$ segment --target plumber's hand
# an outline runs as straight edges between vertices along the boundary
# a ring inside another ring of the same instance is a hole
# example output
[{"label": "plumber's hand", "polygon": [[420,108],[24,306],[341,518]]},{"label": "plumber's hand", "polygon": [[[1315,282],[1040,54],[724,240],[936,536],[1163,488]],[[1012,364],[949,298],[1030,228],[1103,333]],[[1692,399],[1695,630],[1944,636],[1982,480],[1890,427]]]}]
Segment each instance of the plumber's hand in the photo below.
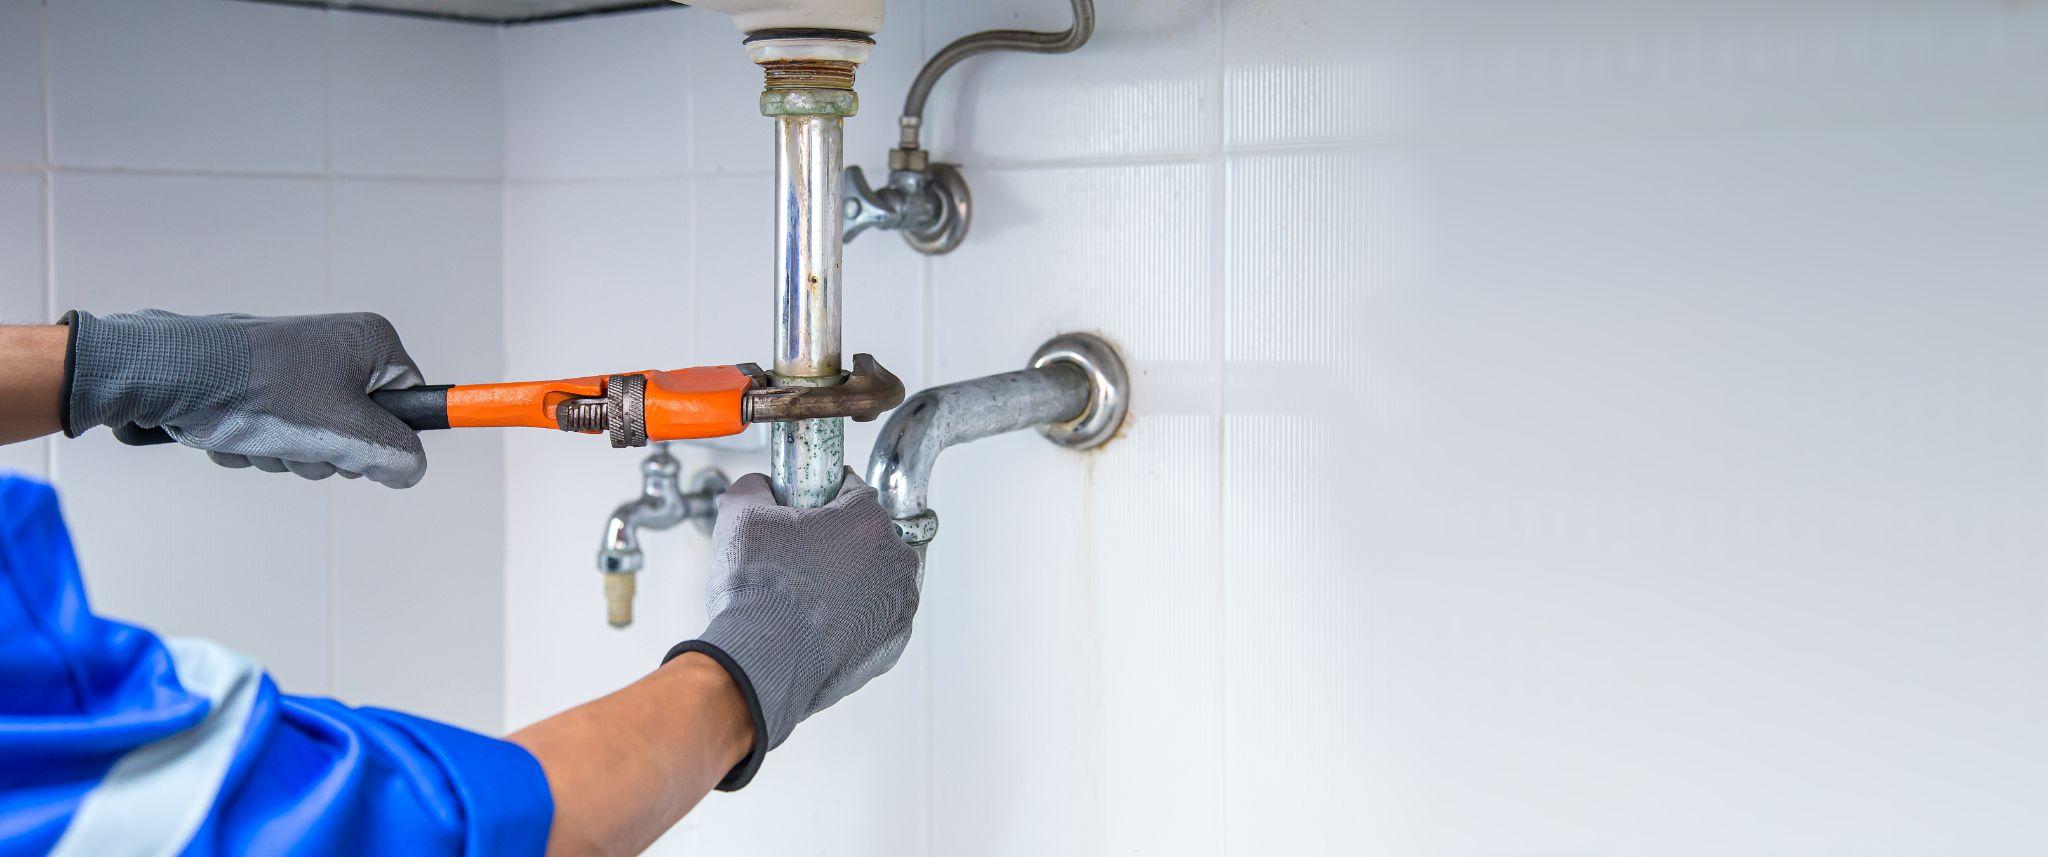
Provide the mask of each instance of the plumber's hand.
[{"label": "plumber's hand", "polygon": [[901,541],[872,489],[848,469],[838,498],[820,509],[801,509],[777,505],[765,476],[753,473],[738,480],[718,499],[714,564],[708,583],[711,622],[699,639],[679,645],[671,655],[701,650],[744,675],[736,675],[755,718],[755,748],[720,787],[729,790],[745,784],[767,749],[781,745],[799,721],[829,706],[893,666],[907,644],[919,598],[920,571],[917,553]]},{"label": "plumber's hand", "polygon": [[389,322],[376,314],[360,313],[265,318],[242,315],[182,316],[158,310],[95,317],[80,311],[68,317],[73,339],[63,418],[66,434],[75,437],[95,425],[161,427],[183,444],[207,450],[216,463],[320,479],[338,473],[401,488],[418,483],[426,469],[425,453],[415,432],[368,399],[369,391],[420,385],[422,377]]}]

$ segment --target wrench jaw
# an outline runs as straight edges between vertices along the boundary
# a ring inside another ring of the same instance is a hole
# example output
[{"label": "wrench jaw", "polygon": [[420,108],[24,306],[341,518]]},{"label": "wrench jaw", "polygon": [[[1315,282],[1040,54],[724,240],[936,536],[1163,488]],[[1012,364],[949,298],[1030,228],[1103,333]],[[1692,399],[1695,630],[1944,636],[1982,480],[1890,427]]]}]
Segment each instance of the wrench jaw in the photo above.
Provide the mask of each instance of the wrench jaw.
[{"label": "wrench jaw", "polygon": [[867,353],[856,353],[852,360],[852,371],[843,373],[840,384],[828,386],[779,386],[758,385],[746,392],[743,414],[748,423],[843,417],[860,422],[869,422],[902,402],[905,392],[901,380]]}]

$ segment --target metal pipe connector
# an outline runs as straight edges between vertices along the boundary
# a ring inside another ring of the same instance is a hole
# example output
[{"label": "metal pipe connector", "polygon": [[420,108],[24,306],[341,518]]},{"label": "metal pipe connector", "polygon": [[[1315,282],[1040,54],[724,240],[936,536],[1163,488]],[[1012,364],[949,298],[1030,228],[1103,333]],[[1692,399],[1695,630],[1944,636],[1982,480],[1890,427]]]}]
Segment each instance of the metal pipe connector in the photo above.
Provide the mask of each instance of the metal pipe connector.
[{"label": "metal pipe connector", "polygon": [[1032,428],[1050,429],[1061,434],[1048,436],[1065,446],[1084,449],[1107,442],[1120,427],[1129,406],[1128,376],[1121,359],[1109,342],[1089,334],[1065,334],[1046,342],[1033,357],[1031,368],[931,388],[917,393],[896,409],[883,428],[872,451],[867,479],[878,490],[880,503],[896,523],[899,536],[916,547],[927,543],[936,535],[937,518],[927,506],[930,477],[940,454],[948,447],[1004,433]]},{"label": "metal pipe connector", "polygon": [[642,462],[643,487],[639,497],[616,508],[606,522],[604,536],[597,557],[598,570],[604,574],[608,622],[615,627],[624,627],[632,623],[635,576],[644,566],[645,560],[639,541],[640,530],[664,530],[690,520],[705,536],[710,534],[716,515],[716,497],[730,485],[727,477],[714,467],[701,470],[692,479],[687,491],[681,484],[679,463],[668,451],[666,442],[656,444],[656,451]]}]

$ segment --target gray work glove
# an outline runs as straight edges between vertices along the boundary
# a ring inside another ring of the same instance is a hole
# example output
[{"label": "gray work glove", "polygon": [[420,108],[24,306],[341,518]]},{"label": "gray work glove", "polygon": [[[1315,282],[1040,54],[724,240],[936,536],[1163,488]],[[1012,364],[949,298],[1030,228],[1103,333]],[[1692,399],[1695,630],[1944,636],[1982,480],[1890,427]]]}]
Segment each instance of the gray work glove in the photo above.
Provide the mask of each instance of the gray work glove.
[{"label": "gray work glove", "polygon": [[919,598],[920,568],[917,553],[901,541],[890,518],[877,503],[877,492],[848,469],[838,498],[822,508],[804,509],[777,505],[766,477],[756,473],[741,478],[718,498],[714,565],[707,584],[711,619],[701,638],[677,645],[668,658],[692,651],[707,654],[734,674],[754,719],[755,747],[718,787],[730,791],[746,785],[766,751],[780,745],[800,721],[829,706],[894,666],[907,644]]},{"label": "gray work glove", "polygon": [[98,317],[79,311],[66,316],[71,332],[63,411],[64,433],[74,438],[94,425],[160,427],[182,444],[206,450],[216,463],[318,479],[337,473],[402,488],[419,482],[427,465],[417,433],[368,398],[369,391],[418,385],[423,379],[388,321],[372,313],[356,313],[265,318],[242,315],[183,316],[157,310]]}]

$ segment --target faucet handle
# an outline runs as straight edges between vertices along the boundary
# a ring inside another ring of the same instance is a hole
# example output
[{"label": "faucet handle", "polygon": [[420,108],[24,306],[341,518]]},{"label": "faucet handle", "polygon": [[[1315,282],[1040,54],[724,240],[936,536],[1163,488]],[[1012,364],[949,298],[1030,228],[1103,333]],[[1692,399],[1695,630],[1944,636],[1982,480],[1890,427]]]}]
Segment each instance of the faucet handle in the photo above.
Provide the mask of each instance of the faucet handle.
[{"label": "faucet handle", "polygon": [[902,218],[895,195],[887,188],[880,192],[872,188],[860,166],[850,166],[844,170],[842,196],[843,240],[849,242],[868,228],[896,229]]},{"label": "faucet handle", "polygon": [[708,537],[714,530],[717,512],[716,501],[731,485],[731,481],[723,471],[715,467],[705,467],[694,474],[683,497],[686,507],[685,516],[700,533]]}]

